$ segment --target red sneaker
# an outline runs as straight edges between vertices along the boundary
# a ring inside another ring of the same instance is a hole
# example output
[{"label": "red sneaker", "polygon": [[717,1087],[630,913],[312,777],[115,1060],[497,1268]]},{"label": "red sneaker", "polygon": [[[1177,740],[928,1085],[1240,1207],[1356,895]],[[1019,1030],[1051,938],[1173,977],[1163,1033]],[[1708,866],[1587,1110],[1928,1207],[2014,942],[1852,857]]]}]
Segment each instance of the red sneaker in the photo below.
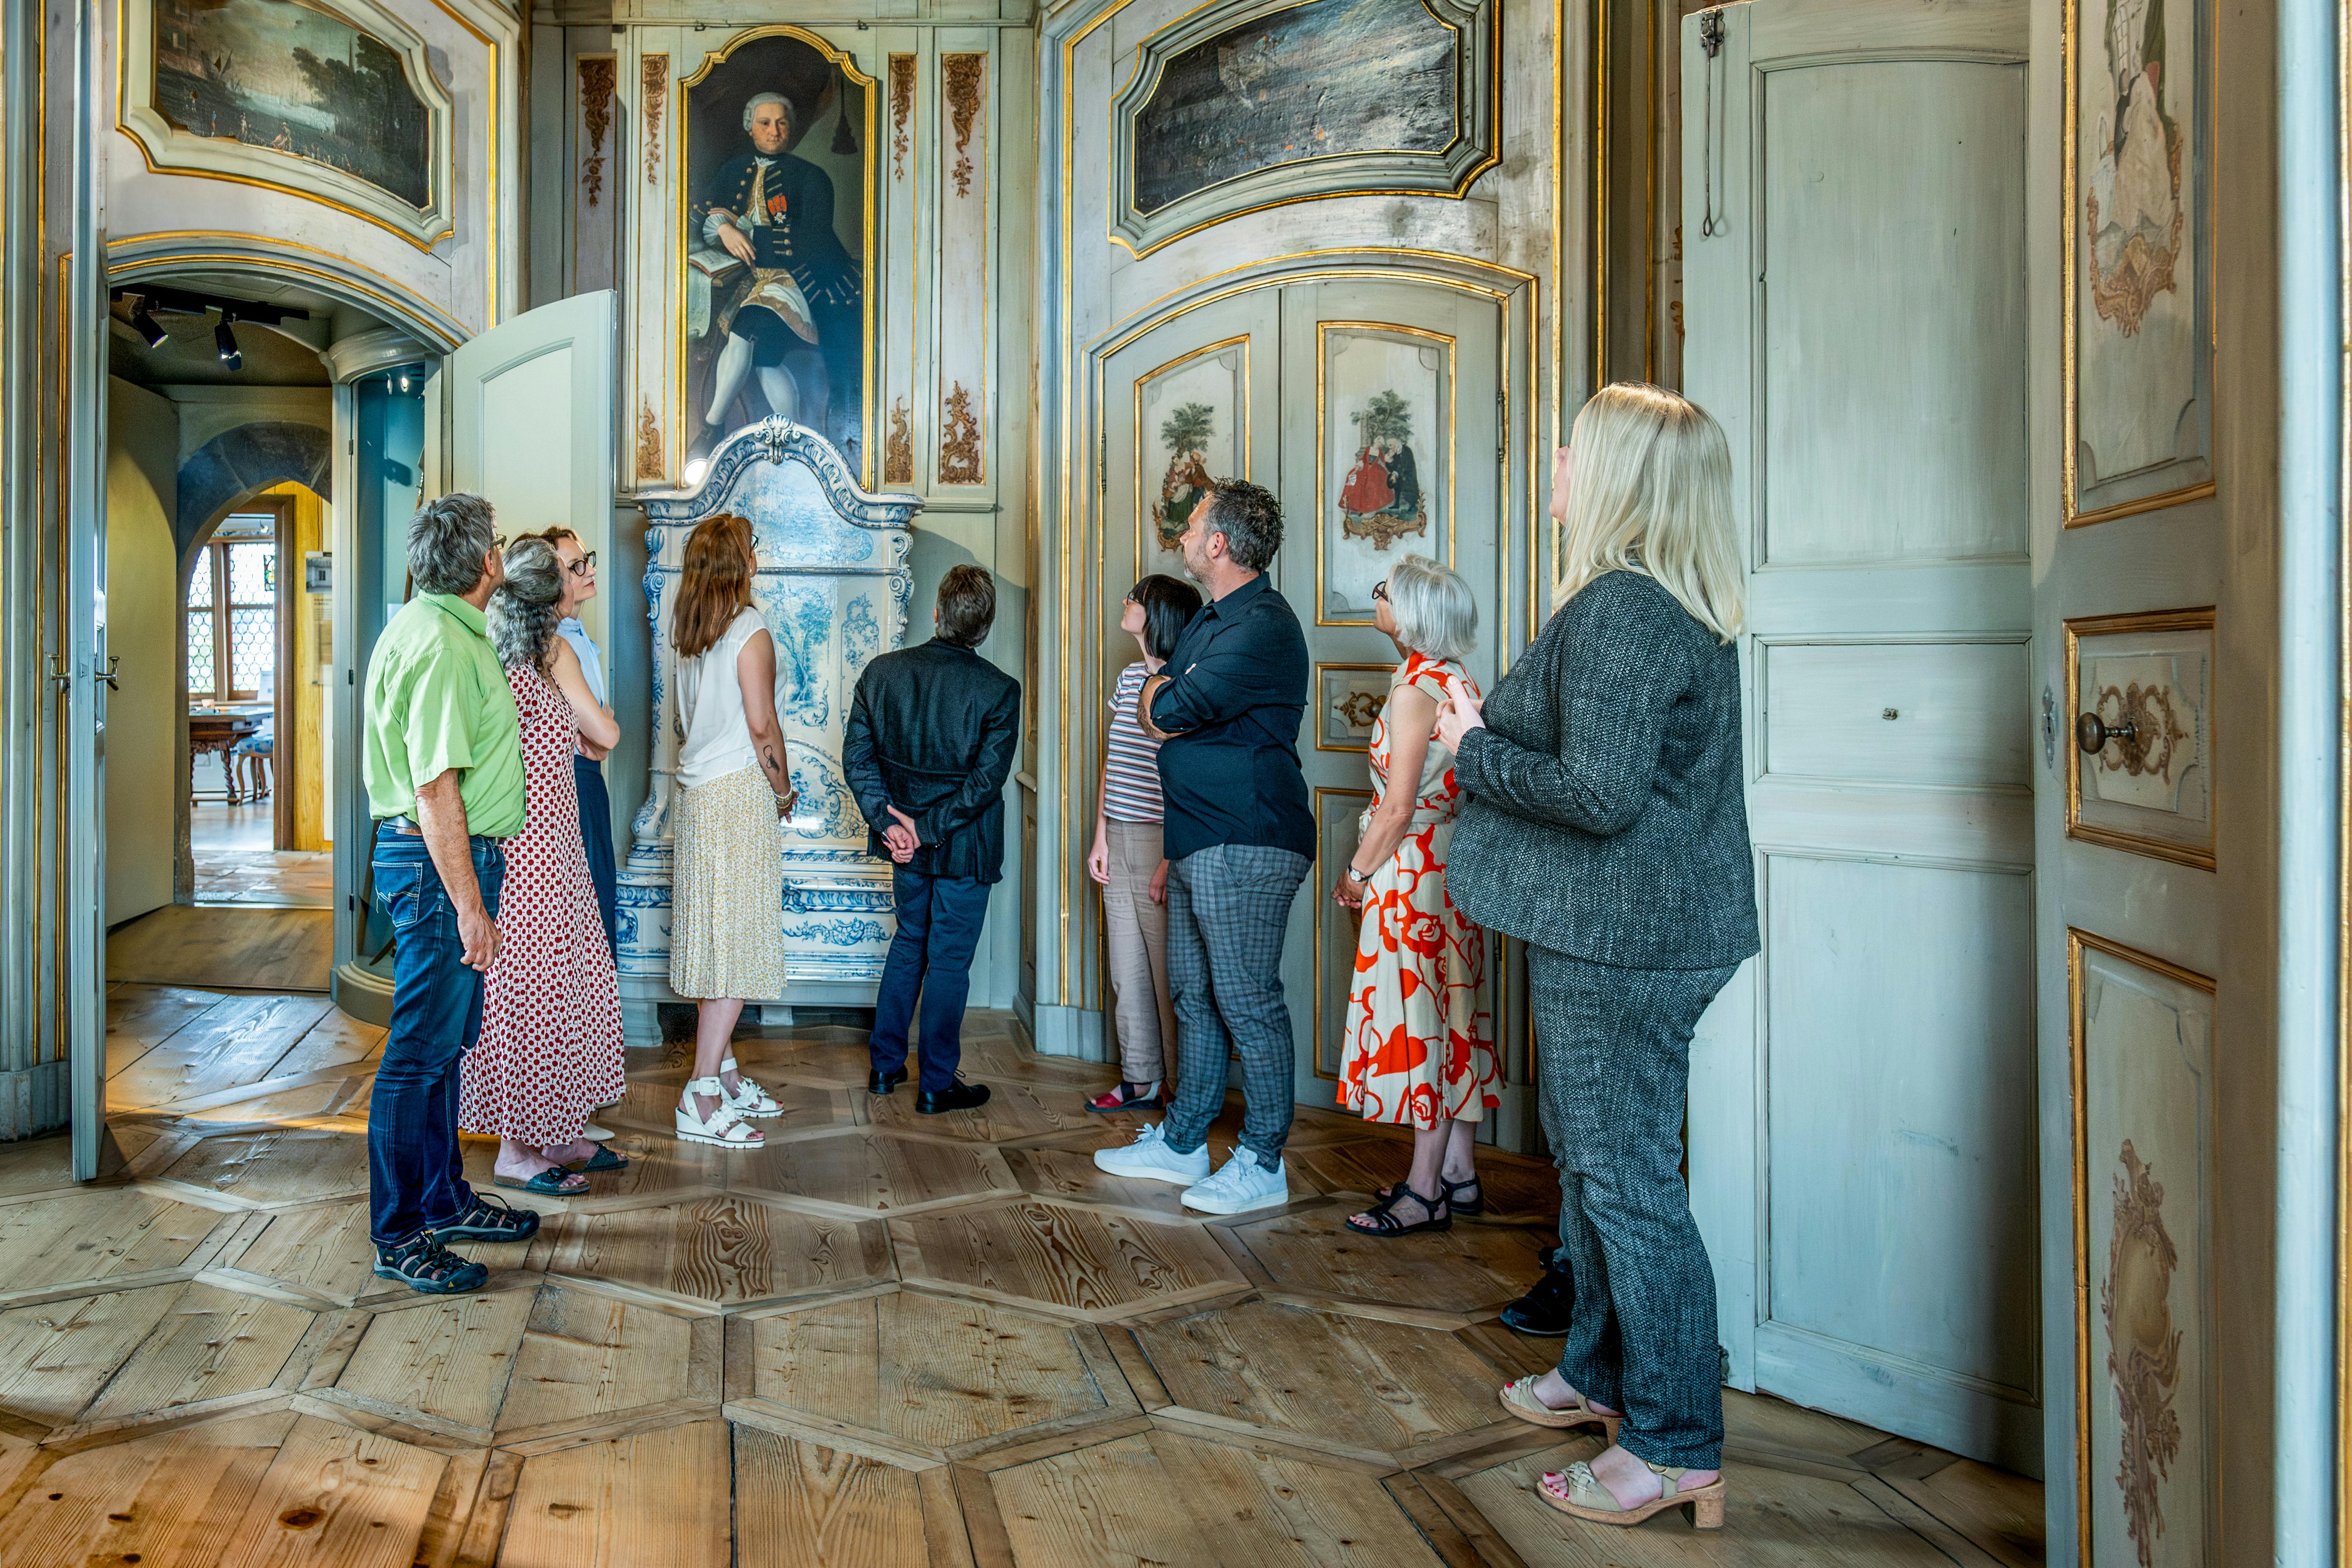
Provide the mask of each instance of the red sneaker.
[{"label": "red sneaker", "polygon": [[1162,1109],[1160,1082],[1140,1085],[1123,1083],[1087,1101],[1087,1109],[1092,1111],[1109,1113],[1131,1110],[1154,1110]]}]

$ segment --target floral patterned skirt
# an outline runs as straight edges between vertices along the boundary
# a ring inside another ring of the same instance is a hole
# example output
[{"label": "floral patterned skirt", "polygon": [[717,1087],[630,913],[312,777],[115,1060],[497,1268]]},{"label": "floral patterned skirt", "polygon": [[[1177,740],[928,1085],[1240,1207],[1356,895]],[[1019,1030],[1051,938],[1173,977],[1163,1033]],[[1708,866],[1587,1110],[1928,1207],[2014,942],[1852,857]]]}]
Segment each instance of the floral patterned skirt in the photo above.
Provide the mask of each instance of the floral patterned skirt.
[{"label": "floral patterned skirt", "polygon": [[1444,860],[1454,824],[1417,819],[1396,852],[1372,878],[1366,893],[1341,1064],[1339,1102],[1370,1120],[1433,1131],[1441,1118],[1475,1121],[1499,1102],[1500,1067],[1485,975],[1484,931],[1455,910],[1444,889]]}]

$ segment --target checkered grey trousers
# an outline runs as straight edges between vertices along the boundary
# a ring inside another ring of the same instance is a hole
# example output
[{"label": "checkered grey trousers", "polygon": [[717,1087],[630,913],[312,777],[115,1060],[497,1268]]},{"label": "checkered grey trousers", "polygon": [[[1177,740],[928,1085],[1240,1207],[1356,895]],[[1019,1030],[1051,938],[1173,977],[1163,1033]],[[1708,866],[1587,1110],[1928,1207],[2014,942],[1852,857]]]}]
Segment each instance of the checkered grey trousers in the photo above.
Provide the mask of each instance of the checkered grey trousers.
[{"label": "checkered grey trousers", "polygon": [[1542,1122],[1559,1169],[1563,1200],[1559,1235],[1573,1283],[1572,1319],[1559,1363],[1560,1376],[1594,1402],[1627,1413],[1620,1441],[1633,1456],[1664,1467],[1718,1468],[1724,1436],[1715,1280],[1679,1170],[1692,1034],[1703,1011],[1738,967],[1682,971],[1641,970],[1601,964],[1530,945],[1527,950]]},{"label": "checkered grey trousers", "polygon": [[1219,844],[1171,862],[1168,882],[1168,967],[1178,1030],[1179,1092],[1164,1124],[1169,1147],[1186,1154],[1201,1146],[1223,1101],[1230,1055],[1237,1049],[1242,1058],[1245,1116],[1239,1141],[1268,1169],[1278,1163],[1294,1117],[1294,1039],[1280,973],[1284,942],[1293,901],[1311,866],[1306,857],[1271,847]]}]

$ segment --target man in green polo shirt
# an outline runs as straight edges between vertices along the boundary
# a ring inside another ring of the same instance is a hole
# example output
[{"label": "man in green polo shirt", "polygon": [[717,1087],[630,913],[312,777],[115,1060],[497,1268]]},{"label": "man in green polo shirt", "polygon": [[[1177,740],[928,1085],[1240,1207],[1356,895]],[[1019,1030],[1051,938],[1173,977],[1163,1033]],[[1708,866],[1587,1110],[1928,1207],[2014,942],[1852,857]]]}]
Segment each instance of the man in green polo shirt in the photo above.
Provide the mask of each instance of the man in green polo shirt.
[{"label": "man in green polo shirt", "polygon": [[486,632],[486,607],[504,572],[490,505],[477,496],[457,493],[428,503],[409,523],[407,558],[415,595],[388,622],[371,656],[365,695],[362,774],[377,828],[373,858],[375,895],[390,914],[397,938],[392,1022],[370,1100],[369,1131],[374,1273],[432,1294],[472,1290],[486,1282],[488,1269],[446,1249],[450,1240],[513,1241],[536,1234],[539,1215],[473,1192],[463,1177],[456,1119],[462,1058],[479,1036],[484,977],[498,956],[497,905],[504,868],[501,843],[522,829],[527,802],[516,702]]}]

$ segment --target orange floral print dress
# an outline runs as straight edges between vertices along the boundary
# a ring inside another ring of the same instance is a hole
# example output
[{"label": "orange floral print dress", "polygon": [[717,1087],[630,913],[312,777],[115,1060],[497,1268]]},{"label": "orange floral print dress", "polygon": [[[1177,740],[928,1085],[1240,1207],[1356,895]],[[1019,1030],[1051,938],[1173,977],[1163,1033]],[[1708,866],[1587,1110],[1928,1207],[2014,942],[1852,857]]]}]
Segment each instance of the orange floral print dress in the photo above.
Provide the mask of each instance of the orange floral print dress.
[{"label": "orange floral print dress", "polygon": [[[1412,822],[1395,853],[1370,879],[1366,893],[1348,1017],[1338,1102],[1372,1121],[1433,1130],[1441,1118],[1475,1121],[1499,1102],[1500,1070],[1485,975],[1484,931],[1455,910],[1445,890],[1444,866],[1460,798],[1450,751],[1433,735],[1418,787]],[[1376,810],[1391,785],[1391,715],[1396,690],[1413,685],[1444,707],[1457,686],[1477,698],[1477,686],[1459,664],[1413,653],[1400,667],[1370,742],[1370,763]]]}]

